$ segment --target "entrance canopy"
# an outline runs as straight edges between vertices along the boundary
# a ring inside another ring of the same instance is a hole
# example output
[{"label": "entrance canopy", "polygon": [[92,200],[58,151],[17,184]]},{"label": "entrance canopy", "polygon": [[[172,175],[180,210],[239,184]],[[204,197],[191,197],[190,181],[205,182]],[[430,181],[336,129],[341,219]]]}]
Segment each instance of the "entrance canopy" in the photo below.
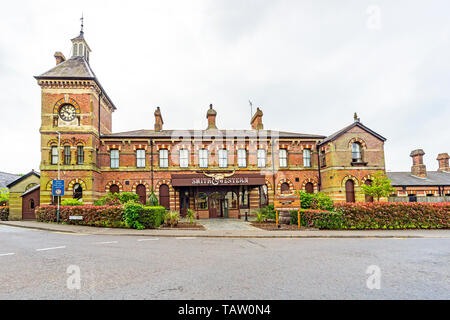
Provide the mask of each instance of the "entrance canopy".
[{"label": "entrance canopy", "polygon": [[250,174],[218,173],[214,174],[204,173],[202,174],[174,174],[171,176],[172,182],[172,186],[176,187],[199,186],[243,186],[247,185],[250,186],[265,185],[265,176],[258,174]]}]

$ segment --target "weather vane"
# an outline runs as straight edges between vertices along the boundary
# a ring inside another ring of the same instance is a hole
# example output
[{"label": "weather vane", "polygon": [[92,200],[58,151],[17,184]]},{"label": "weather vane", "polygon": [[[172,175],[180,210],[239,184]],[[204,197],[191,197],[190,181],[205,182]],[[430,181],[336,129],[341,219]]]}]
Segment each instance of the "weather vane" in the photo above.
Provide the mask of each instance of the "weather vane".
[{"label": "weather vane", "polygon": [[83,33],[84,21],[83,13],[82,12],[82,17],[80,18],[81,24],[81,33]]}]

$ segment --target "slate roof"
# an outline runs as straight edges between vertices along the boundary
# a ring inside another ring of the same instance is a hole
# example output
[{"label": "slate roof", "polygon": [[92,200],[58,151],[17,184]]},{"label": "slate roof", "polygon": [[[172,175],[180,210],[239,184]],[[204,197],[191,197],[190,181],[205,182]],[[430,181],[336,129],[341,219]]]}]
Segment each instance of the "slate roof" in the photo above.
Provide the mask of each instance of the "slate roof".
[{"label": "slate roof", "polygon": [[446,172],[428,171],[427,173],[427,177],[423,178],[412,175],[411,172],[387,172],[387,176],[391,181],[391,186],[450,186],[450,172]]},{"label": "slate roof", "polygon": [[39,179],[40,178],[40,174],[37,172],[33,170],[28,173],[22,176],[21,176],[8,184],[7,187],[10,188],[20,182],[32,175],[36,175]]},{"label": "slate roof", "polygon": [[263,137],[267,134],[267,137],[273,136],[283,138],[293,138],[316,139],[324,139],[325,136],[313,134],[308,134],[268,130],[164,130],[160,131],[148,130],[135,130],[131,131],[110,134],[106,135],[102,135],[102,138],[141,138],[145,137],[164,138],[164,137],[169,138],[185,135],[192,137],[222,136],[231,135],[234,137],[251,137],[257,135],[257,137]]},{"label": "slate roof", "polygon": [[3,172],[0,172],[0,188],[5,188],[12,182],[20,178],[20,175]]},{"label": "slate roof", "polygon": [[68,80],[72,79],[85,80],[94,80],[100,88],[115,110],[116,108],[111,100],[104,90],[95,74],[90,66],[88,61],[82,56],[75,56],[57,65],[51,69],[44,73],[38,76],[35,76],[36,79],[59,79]]},{"label": "slate roof", "polygon": [[349,125],[329,136],[324,139],[319,145],[322,145],[326,143],[334,140],[348,131],[353,128],[357,126],[373,135],[379,139],[386,142],[386,138],[385,138],[372,130],[365,126],[360,122],[359,121],[355,121],[355,122]]}]

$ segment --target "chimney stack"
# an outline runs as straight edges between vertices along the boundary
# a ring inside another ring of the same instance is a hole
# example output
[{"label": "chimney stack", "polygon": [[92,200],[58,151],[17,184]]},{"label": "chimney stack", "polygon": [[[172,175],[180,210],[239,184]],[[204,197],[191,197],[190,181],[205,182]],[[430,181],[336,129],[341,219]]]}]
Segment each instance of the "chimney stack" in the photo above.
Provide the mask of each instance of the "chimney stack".
[{"label": "chimney stack", "polygon": [[410,155],[413,159],[413,165],[411,169],[411,173],[412,175],[425,178],[427,175],[426,171],[426,167],[423,163],[423,155],[425,154],[423,150],[421,149],[416,149],[418,150],[413,150]]},{"label": "chimney stack", "polygon": [[164,122],[163,121],[160,109],[158,106],[154,113],[155,118],[154,131],[158,132],[162,130]]},{"label": "chimney stack", "polygon": [[450,158],[448,153],[440,153],[437,158],[439,165],[438,172],[450,172],[449,162],[449,158]]},{"label": "chimney stack", "polygon": [[57,65],[65,61],[66,59],[64,55],[60,52],[55,52],[54,56],[56,60],[56,65]]},{"label": "chimney stack", "polygon": [[208,125],[207,130],[216,130],[218,129],[216,125],[216,118],[217,112],[213,109],[213,105],[211,104],[210,103],[210,108],[207,113]]},{"label": "chimney stack", "polygon": [[252,129],[257,130],[262,130],[263,128],[262,118],[263,114],[263,113],[258,106],[257,110],[253,116],[251,120],[251,125]]}]

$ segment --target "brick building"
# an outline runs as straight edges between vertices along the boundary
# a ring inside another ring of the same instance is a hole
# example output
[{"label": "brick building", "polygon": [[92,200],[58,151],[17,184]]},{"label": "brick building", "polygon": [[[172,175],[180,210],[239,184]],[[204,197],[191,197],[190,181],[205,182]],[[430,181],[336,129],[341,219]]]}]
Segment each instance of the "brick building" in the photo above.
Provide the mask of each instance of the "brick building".
[{"label": "brick building", "polygon": [[329,137],[316,134],[305,134],[264,129],[262,110],[258,108],[250,121],[250,128],[245,130],[224,130],[216,126],[217,111],[211,105],[205,110],[207,121],[206,130],[165,130],[161,108],[155,109],[154,129],[117,133],[112,132],[112,114],[116,108],[93,72],[90,63],[90,49],[82,33],[72,40],[72,57],[66,60],[60,51],[55,54],[56,66],[36,78],[42,92],[41,155],[40,204],[52,203],[51,188],[52,180],[57,178],[58,162],[66,185],[65,197],[81,198],[87,204],[109,192],[129,191],[139,194],[141,201],[146,202],[152,188],[160,199],[160,203],[170,209],[184,212],[188,208],[194,209],[201,218],[216,217],[227,217],[234,218],[272,202],[275,193],[288,193],[300,190],[311,192],[323,191],[337,201],[367,201],[360,189],[361,184],[370,182],[372,173],[385,170],[384,147],[385,138],[363,125],[356,116],[352,123]]}]

